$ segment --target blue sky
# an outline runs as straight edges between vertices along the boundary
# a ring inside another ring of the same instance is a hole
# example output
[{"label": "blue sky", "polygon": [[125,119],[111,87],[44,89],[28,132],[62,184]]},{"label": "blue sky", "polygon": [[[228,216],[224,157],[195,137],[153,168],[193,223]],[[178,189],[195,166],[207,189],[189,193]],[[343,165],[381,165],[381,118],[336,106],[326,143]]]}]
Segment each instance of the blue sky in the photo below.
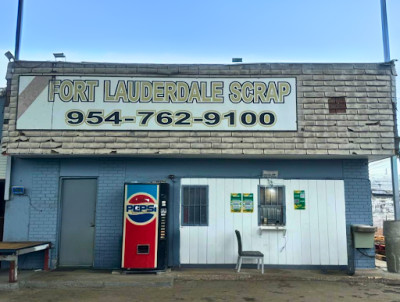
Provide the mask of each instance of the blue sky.
[{"label": "blue sky", "polygon": [[[274,0],[205,0],[201,1],[165,0],[132,1],[124,0],[24,0],[24,9],[20,60],[42,60],[53,61],[53,52],[65,52],[68,61],[126,62],[135,63],[231,63],[232,57],[242,57],[245,63],[258,62],[383,62],[383,54],[380,11],[380,0]],[[3,0],[1,6],[0,29],[0,87],[6,87],[5,75],[8,60],[3,55],[8,49],[14,54],[17,7],[18,0]],[[391,59],[400,59],[400,0],[387,0]],[[383,166],[387,170],[387,160]]]},{"label": "blue sky", "polygon": [[[53,60],[52,52],[65,52],[68,61],[85,61],[179,63],[230,63],[232,57],[242,57],[244,62],[383,62],[380,11],[380,0],[337,0],[333,1],[301,0],[283,0],[279,1],[265,0],[173,1],[141,1],[115,0],[111,1],[53,0],[25,0],[21,43],[20,60]],[[0,51],[4,53],[8,50],[14,53],[17,9],[18,0],[2,0]],[[390,36],[391,58],[400,58],[400,19],[397,15],[400,10],[400,0],[387,0]],[[0,53],[0,88],[5,86],[5,74],[7,59]]]}]

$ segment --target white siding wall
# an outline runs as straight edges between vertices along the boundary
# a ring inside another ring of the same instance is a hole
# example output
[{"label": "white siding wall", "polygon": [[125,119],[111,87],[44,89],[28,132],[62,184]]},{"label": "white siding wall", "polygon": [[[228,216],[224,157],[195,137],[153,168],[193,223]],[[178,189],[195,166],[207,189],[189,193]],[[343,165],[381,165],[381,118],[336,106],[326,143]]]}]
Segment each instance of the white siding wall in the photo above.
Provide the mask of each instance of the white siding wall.
[{"label": "white siding wall", "polygon": [[[268,185],[267,179],[240,179],[195,178],[190,179],[182,179],[182,185],[209,185],[209,225],[200,227],[194,226],[180,226],[180,264],[229,264],[236,263],[237,257],[237,244],[234,229],[241,231],[244,250],[258,250],[264,252],[266,264],[310,265],[347,265],[347,253],[345,215],[344,182],[339,180],[273,180],[273,185],[284,185],[286,198],[286,231],[259,231],[258,220],[258,185]],[[254,193],[254,213],[230,213],[230,193]],[[306,210],[294,210],[293,197],[293,190],[305,190],[306,198]]]}]

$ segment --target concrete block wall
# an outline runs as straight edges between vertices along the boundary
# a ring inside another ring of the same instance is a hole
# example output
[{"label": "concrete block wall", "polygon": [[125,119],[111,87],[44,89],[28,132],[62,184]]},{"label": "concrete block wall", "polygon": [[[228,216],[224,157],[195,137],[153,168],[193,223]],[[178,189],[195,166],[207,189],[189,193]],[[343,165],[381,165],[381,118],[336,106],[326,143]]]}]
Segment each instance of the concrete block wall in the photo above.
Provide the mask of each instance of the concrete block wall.
[{"label": "concrete block wall", "polygon": [[[59,186],[60,164],[58,159],[38,159],[22,166],[27,170],[22,174],[13,174],[12,185],[23,185],[26,189],[26,194],[23,196],[11,196],[11,198],[7,203],[7,209],[5,215],[5,240],[12,241],[52,241],[52,247],[50,254],[50,263],[51,267],[55,268],[58,251],[58,243],[59,205]],[[26,269],[30,269],[43,268],[44,252],[38,252],[21,256],[19,260],[19,267]],[[27,215],[20,216],[10,209],[15,206],[17,200],[25,204],[22,206],[27,209]]]},{"label": "concrete block wall", "polygon": [[[346,215],[346,221],[347,237],[348,241],[352,240],[350,226],[353,224],[360,224],[373,225],[372,212],[371,191],[371,187],[369,179],[368,166],[368,160],[343,160],[343,174],[345,185]],[[370,257],[364,255],[358,250],[355,251],[355,264],[356,268],[375,268],[374,248],[369,249],[361,249],[362,252]]]},{"label": "concrete block wall", "polygon": [[[191,155],[259,157],[266,156],[291,156],[298,155],[310,157],[365,157],[369,156],[386,157],[394,154],[394,110],[393,106],[395,69],[393,65],[383,64],[249,64],[217,65],[127,64],[48,62],[20,62],[10,63],[8,77],[11,81],[11,94],[9,106],[5,109],[5,118],[2,151],[9,154],[84,155],[151,155],[156,156],[175,155],[186,156]],[[230,77],[234,78],[249,77],[295,77],[297,82],[297,112],[298,130],[290,132],[247,131],[243,132],[225,131],[94,131],[17,131],[15,126],[18,96],[18,75],[124,76],[173,77]],[[329,113],[328,102],[329,97],[345,97],[347,106],[346,113]]]},{"label": "concrete block wall", "polygon": [[[37,164],[32,174],[32,186],[30,214],[30,223],[28,232],[30,241],[48,241],[57,242],[57,233],[59,202],[59,172],[60,169],[59,160],[40,160]],[[51,259],[55,259],[58,253],[58,247],[56,244],[51,251]]]},{"label": "concrete block wall", "polygon": [[390,194],[385,195],[375,194],[373,192],[372,199],[372,207],[374,224],[377,228],[377,235],[383,235],[383,227],[384,221],[391,220],[395,220],[394,213],[393,195],[388,195]]},{"label": "concrete block wall", "polygon": [[118,268],[121,264],[121,253],[123,226],[123,211],[122,206],[124,198],[124,186],[126,171],[125,162],[117,161],[102,161],[99,168],[98,189],[98,196],[96,208],[96,223],[95,246],[95,254],[94,265],[98,268]]}]

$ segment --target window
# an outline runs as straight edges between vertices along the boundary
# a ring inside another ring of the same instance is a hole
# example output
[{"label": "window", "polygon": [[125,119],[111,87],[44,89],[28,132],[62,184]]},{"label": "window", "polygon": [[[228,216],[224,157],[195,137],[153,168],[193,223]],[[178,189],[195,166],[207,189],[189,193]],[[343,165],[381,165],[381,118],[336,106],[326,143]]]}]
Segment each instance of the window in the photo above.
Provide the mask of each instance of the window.
[{"label": "window", "polygon": [[285,225],[285,197],[284,193],[285,191],[283,186],[276,186],[272,187],[264,186],[259,186],[259,225]]},{"label": "window", "polygon": [[186,185],[182,187],[182,226],[208,226],[208,186],[196,185]]}]

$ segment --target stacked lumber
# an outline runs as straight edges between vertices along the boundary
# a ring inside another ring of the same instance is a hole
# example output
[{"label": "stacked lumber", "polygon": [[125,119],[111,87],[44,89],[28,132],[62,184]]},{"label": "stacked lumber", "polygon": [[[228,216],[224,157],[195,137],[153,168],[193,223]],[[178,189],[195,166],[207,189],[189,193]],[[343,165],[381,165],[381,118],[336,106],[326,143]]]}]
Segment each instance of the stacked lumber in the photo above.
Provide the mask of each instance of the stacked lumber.
[{"label": "stacked lumber", "polygon": [[375,243],[375,255],[376,259],[384,261],[386,261],[385,241],[385,237],[382,235],[376,235],[374,239]]}]

